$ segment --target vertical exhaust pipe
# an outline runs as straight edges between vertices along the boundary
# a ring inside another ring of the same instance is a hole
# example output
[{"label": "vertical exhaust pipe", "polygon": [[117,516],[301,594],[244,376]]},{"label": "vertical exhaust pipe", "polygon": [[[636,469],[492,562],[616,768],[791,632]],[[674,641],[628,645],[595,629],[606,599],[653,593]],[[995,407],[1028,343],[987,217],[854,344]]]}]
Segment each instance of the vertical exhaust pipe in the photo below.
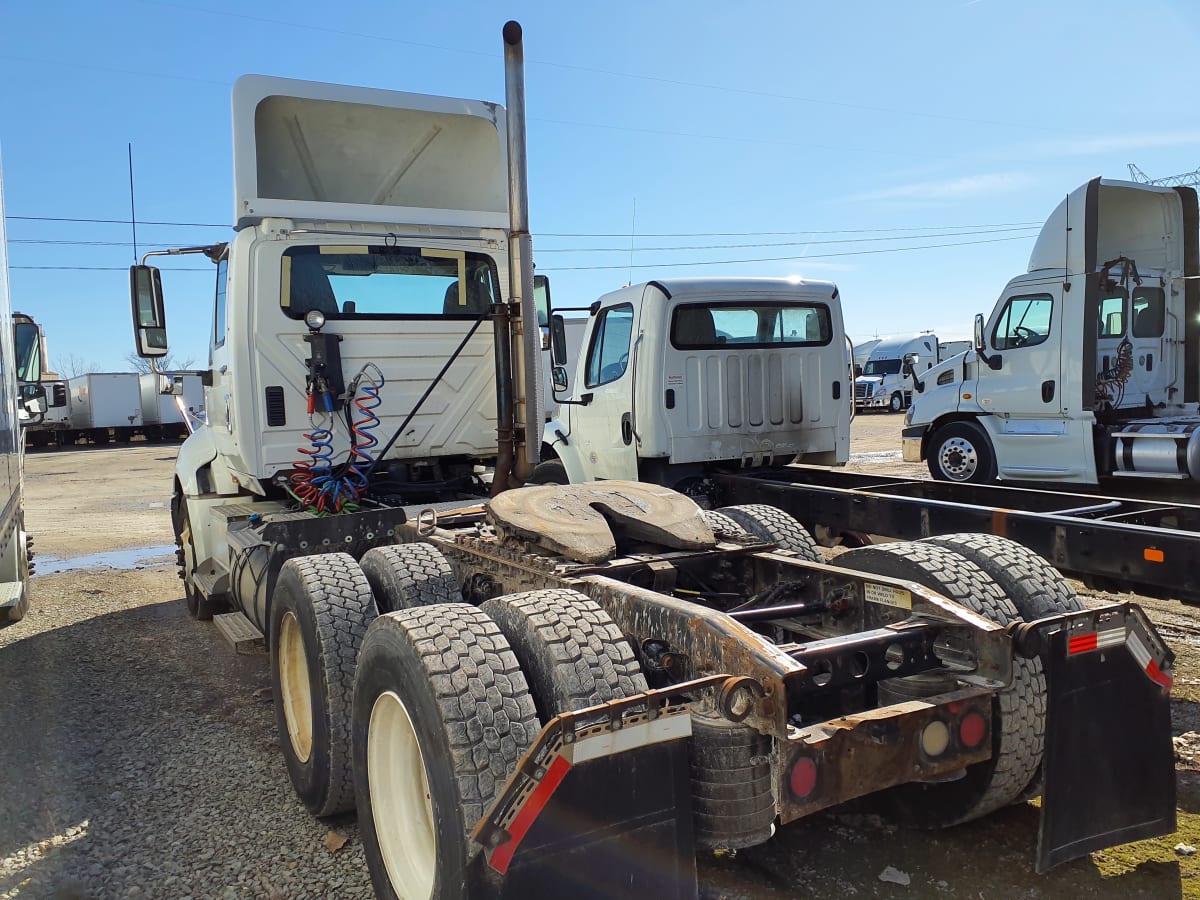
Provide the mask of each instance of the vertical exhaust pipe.
[{"label": "vertical exhaust pipe", "polygon": [[510,222],[509,257],[509,311],[498,318],[496,325],[498,392],[498,436],[499,450],[493,494],[524,483],[539,460],[542,414],[540,367],[541,340],[533,284],[532,242],[529,226],[525,101],[522,28],[515,20],[504,25],[507,144]]}]

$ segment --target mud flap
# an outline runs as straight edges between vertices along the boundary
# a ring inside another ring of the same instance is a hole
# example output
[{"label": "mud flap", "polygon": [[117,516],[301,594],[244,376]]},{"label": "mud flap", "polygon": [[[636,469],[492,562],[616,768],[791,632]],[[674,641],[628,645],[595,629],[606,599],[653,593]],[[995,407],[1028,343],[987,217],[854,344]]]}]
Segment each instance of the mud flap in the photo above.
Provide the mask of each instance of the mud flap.
[{"label": "mud flap", "polygon": [[693,900],[697,895],[696,866],[692,829],[687,742],[679,740],[573,765],[516,850],[502,883],[501,898],[571,897],[580,900],[605,900],[615,897],[653,897],[657,900]]},{"label": "mud flap", "polygon": [[474,858],[478,876],[488,897],[518,898],[571,896],[575,900],[603,899],[626,896],[672,900],[697,897],[689,754],[691,715],[685,699],[710,690],[720,713],[735,722],[746,690],[752,698],[758,685],[750,679],[717,675],[645,692],[575,712],[562,713],[549,722],[521,760],[492,809],[475,825],[471,836],[484,850]]},{"label": "mud flap", "polygon": [[1128,842],[1168,834],[1176,829],[1176,794],[1169,693],[1173,656],[1138,608],[1125,603],[1120,607],[1074,614],[1058,628],[1041,636],[1042,655],[1047,683],[1047,712],[1044,763],[1044,785],[1037,865],[1038,873],[1094,851]]}]

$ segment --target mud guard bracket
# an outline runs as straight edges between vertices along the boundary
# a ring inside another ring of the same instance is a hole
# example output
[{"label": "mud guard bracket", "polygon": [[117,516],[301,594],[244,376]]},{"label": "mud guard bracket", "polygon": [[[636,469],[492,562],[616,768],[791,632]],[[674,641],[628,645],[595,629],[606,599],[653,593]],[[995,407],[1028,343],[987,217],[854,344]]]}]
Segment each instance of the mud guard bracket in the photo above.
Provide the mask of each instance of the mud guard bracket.
[{"label": "mud guard bracket", "polygon": [[1042,873],[1059,864],[1111,846],[1171,833],[1176,829],[1176,792],[1169,695],[1173,656],[1139,608],[1129,603],[1055,618],[1055,624],[1032,623],[1019,639],[1027,649],[1040,648],[1047,682],[1047,709],[1042,810],[1036,871]]}]

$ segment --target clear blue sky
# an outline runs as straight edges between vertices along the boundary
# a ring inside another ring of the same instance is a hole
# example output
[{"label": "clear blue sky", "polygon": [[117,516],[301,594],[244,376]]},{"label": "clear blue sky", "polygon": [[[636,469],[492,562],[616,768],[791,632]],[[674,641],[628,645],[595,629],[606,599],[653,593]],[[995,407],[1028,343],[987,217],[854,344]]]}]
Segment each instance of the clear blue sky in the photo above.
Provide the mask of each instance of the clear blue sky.
[{"label": "clear blue sky", "polygon": [[[20,216],[120,219],[129,217],[126,144],[134,143],[138,219],[221,224],[232,220],[229,92],[236,76],[250,72],[503,101],[500,26],[511,16],[525,25],[532,222],[538,270],[551,273],[557,305],[581,305],[628,281],[635,197],[634,280],[679,275],[801,275],[839,283],[850,333],[858,339],[930,328],[961,338],[974,312],[989,310],[1005,281],[1025,268],[1035,230],[1003,231],[1005,224],[1040,222],[1067,191],[1093,176],[1126,177],[1130,161],[1154,178],[1200,168],[1200,4],[1186,0],[1061,0],[951,0],[765,4],[674,0],[595,3],[363,2],[276,4],[41,0],[5,4],[0,39],[0,146],[4,155],[13,305],[45,323],[52,362],[70,358],[121,371],[132,345],[125,271],[30,270],[27,266],[126,267],[132,254],[129,226],[31,221]],[[164,273],[172,349],[206,363],[212,275],[180,271]],[[229,227],[185,228],[144,225],[137,232],[143,245],[206,243],[228,237]],[[950,243],[967,245],[887,253],[861,251]],[[115,247],[26,241],[127,242]]]}]

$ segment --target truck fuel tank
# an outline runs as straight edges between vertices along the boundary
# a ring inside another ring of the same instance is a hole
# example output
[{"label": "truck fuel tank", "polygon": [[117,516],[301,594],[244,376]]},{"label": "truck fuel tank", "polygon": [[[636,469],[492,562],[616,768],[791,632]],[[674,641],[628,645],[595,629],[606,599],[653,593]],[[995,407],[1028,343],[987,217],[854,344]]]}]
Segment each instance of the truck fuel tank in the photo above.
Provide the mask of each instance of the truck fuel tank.
[{"label": "truck fuel tank", "polygon": [[1200,481],[1200,418],[1165,420],[1135,420],[1124,423],[1110,433],[1113,444],[1113,475],[1187,478]]}]

